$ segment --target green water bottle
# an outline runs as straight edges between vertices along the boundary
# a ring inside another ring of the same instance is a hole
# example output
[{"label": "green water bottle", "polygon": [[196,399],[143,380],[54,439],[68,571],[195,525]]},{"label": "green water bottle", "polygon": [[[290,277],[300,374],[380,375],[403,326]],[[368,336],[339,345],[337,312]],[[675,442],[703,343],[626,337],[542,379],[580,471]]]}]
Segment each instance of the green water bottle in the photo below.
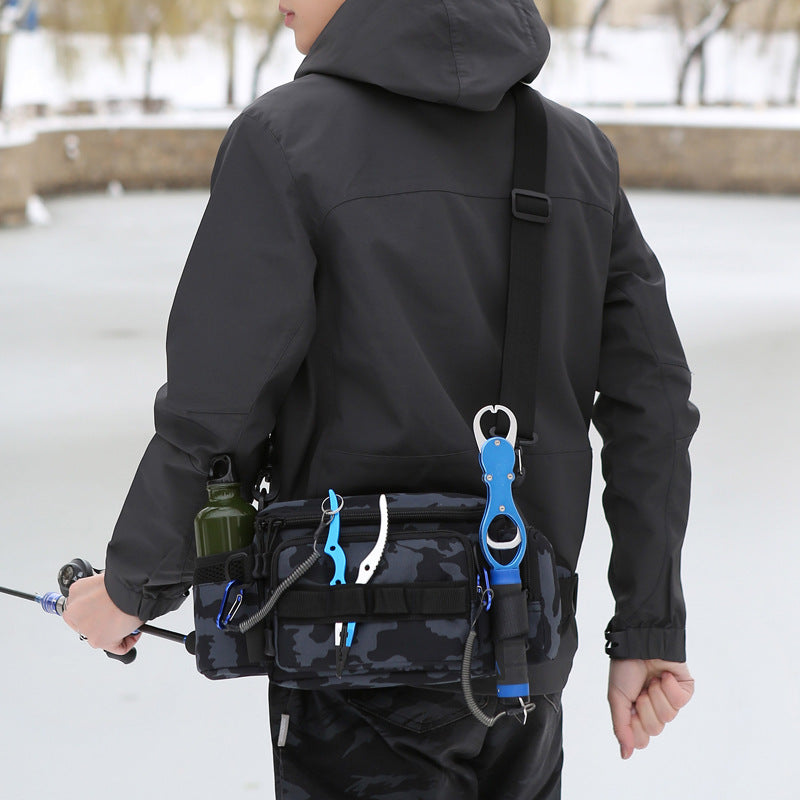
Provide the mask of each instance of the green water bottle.
[{"label": "green water bottle", "polygon": [[236,478],[231,458],[227,454],[212,458],[207,485],[209,504],[197,514],[194,521],[197,555],[202,557],[237,549],[248,546],[253,541],[255,508],[243,499],[240,493],[240,484]]}]

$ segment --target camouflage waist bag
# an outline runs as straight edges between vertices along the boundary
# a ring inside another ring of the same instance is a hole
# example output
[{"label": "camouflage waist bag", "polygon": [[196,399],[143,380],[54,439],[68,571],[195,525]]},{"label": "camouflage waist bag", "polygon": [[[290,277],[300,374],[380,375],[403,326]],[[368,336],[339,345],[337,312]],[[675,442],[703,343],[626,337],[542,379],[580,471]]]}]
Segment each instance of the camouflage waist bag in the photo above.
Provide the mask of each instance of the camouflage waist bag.
[{"label": "camouflage waist bag", "polygon": [[[201,673],[213,679],[265,674],[283,686],[306,689],[459,683],[470,629],[478,633],[468,661],[467,678],[490,677],[495,673],[490,615],[478,613],[488,605],[487,578],[478,545],[478,531],[485,504],[484,498],[453,494],[390,494],[382,515],[377,496],[345,497],[339,519],[338,542],[343,573],[339,574],[326,525],[321,524],[321,499],[274,503],[257,515],[255,539],[251,548],[198,559],[194,589],[197,667]],[[558,650],[561,601],[553,551],[548,539],[528,526],[528,547],[520,572],[527,595],[529,665],[554,658]]]}]

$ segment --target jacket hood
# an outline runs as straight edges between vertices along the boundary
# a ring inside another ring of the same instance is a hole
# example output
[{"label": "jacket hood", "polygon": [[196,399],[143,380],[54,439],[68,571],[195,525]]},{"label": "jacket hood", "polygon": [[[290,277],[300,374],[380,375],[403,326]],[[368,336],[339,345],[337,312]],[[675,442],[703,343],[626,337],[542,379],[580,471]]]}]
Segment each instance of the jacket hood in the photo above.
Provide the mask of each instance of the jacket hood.
[{"label": "jacket hood", "polygon": [[493,111],[508,90],[518,81],[531,82],[540,71],[548,55],[550,44],[549,33],[532,0],[345,0],[316,40],[297,71],[295,79],[315,72],[369,83],[408,97],[480,111]]}]

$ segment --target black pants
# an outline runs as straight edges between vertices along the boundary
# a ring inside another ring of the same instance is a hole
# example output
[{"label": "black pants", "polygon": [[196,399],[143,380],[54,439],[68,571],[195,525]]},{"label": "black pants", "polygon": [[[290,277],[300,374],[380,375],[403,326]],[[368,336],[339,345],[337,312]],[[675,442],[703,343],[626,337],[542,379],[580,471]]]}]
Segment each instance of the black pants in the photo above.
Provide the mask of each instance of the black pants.
[{"label": "black pants", "polygon": [[[560,694],[535,696],[536,706],[524,727],[512,719],[503,719],[489,730],[470,715],[461,694],[406,687],[352,691],[298,691],[270,685],[270,713],[277,799],[282,800],[480,800],[559,800],[563,757]],[[495,698],[481,698],[486,713],[493,714],[497,702]]]}]

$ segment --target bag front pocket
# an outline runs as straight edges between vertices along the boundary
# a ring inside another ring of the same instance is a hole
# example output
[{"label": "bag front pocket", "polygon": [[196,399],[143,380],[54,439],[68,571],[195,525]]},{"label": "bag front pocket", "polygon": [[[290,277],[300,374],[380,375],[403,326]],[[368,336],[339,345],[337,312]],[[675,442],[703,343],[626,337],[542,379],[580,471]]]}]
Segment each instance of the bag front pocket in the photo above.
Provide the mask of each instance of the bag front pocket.
[{"label": "bag front pocket", "polygon": [[[276,669],[306,686],[317,677],[320,685],[366,686],[393,683],[400,672],[404,682],[414,683],[413,673],[419,673],[421,683],[452,682],[458,680],[470,621],[477,608],[476,567],[471,543],[465,534],[444,530],[417,532],[390,532],[385,552],[374,578],[365,585],[355,584],[359,565],[375,543],[377,529],[348,535],[341,542],[348,566],[345,585],[331,586],[332,562],[323,556],[277,605],[273,623]],[[273,586],[288,575],[310,554],[311,540],[286,541],[276,549],[272,560]],[[335,622],[356,623],[353,639],[341,679],[336,676]],[[478,652],[473,666],[478,674],[486,671],[485,658]]]}]

